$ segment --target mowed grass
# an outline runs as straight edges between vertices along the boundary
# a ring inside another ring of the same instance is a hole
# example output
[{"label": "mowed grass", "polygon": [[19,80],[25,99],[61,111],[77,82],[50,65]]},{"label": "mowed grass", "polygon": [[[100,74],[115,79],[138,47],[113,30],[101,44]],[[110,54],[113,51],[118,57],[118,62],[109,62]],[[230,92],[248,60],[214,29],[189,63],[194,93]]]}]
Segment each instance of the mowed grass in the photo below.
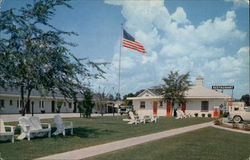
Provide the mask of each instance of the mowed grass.
[{"label": "mowed grass", "polygon": [[88,160],[132,160],[130,159],[137,160],[166,160],[164,159],[173,160],[248,160],[250,156],[250,135],[222,130],[210,127],[191,132],[174,136],[156,141],[151,142],[139,145],[122,150],[106,154],[91,158]]},{"label": "mowed grass", "polygon": [[[18,141],[16,139],[15,143],[5,142],[7,143],[0,143],[0,151],[2,158],[10,160],[12,159],[16,160],[21,159],[31,159],[45,156],[53,154],[72,150],[95,145],[132,137],[144,135],[157,132],[201,123],[210,121],[213,119],[205,118],[194,118],[175,120],[177,119],[164,117],[159,119],[158,123],[151,123],[134,125],[130,125],[121,120],[125,117],[116,116],[118,117],[96,117],[87,119],[85,118],[66,118],[63,120],[69,121],[73,121],[74,127],[74,135],[72,136],[68,134],[67,136],[52,136],[52,138],[42,137],[44,138],[35,138],[30,141],[26,140]],[[42,122],[53,123],[53,119],[48,119],[46,120],[42,120]],[[6,123],[8,124],[17,126],[17,121],[12,123]],[[16,132],[17,135],[20,134],[20,128],[17,128]],[[52,125],[52,134],[55,129],[54,125]]]}]

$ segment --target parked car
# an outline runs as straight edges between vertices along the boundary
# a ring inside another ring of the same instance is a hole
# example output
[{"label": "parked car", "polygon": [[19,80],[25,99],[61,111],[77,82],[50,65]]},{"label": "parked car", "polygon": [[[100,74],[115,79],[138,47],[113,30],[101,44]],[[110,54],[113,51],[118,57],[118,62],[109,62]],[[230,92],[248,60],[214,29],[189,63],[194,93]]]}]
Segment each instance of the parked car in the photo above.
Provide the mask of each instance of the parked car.
[{"label": "parked car", "polygon": [[122,115],[127,113],[127,109],[125,105],[120,105],[118,111],[119,114]]},{"label": "parked car", "polygon": [[234,122],[237,123],[241,122],[242,121],[250,121],[250,107],[248,107],[246,108],[241,110],[233,111],[229,112],[228,120],[229,118],[229,120]]},{"label": "parked car", "polygon": [[126,114],[133,109],[133,106],[131,105],[126,106],[122,104],[122,105],[119,106],[118,113],[120,113],[120,115]]}]

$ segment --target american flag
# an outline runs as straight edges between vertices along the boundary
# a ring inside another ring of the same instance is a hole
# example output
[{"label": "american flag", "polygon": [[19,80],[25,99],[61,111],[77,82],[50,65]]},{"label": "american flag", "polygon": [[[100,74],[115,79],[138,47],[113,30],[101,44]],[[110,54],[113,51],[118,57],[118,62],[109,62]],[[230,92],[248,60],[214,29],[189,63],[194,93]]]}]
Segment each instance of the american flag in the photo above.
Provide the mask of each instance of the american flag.
[{"label": "american flag", "polygon": [[124,30],[123,31],[123,42],[122,46],[127,48],[135,50],[142,53],[147,53],[143,46],[140,42],[136,41],[134,37],[133,37],[128,33]]}]

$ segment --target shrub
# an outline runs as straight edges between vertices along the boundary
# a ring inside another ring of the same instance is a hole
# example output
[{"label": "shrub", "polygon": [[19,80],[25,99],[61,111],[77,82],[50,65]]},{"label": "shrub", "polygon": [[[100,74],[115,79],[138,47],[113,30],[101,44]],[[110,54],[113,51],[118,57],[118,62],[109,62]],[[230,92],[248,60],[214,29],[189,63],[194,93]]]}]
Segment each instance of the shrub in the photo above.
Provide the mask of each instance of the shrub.
[{"label": "shrub", "polygon": [[211,118],[212,114],[210,113],[209,112],[208,117]]},{"label": "shrub", "polygon": [[243,129],[247,131],[250,131],[250,124],[244,123],[243,125]]},{"label": "shrub", "polygon": [[237,123],[233,122],[232,127],[235,128],[239,128],[239,123]]},{"label": "shrub", "polygon": [[202,113],[202,117],[205,117],[205,115],[206,114]]},{"label": "shrub", "polygon": [[194,117],[198,117],[198,113],[193,114],[196,116]]},{"label": "shrub", "polygon": [[214,122],[215,125],[221,125],[222,123],[222,119],[216,119]]}]

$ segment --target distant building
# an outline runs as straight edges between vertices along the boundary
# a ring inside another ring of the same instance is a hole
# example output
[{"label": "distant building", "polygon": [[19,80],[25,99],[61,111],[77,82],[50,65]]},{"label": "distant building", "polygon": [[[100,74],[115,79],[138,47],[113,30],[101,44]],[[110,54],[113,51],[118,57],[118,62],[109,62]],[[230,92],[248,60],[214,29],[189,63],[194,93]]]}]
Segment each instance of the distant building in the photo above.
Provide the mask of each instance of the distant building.
[{"label": "distant building", "polygon": [[[67,99],[67,102],[63,95],[58,93],[54,95],[54,97],[50,94],[49,94],[45,97],[40,96],[39,92],[35,90],[34,89],[31,93],[29,106],[26,111],[26,113],[31,113],[32,111],[32,105],[33,107],[33,112],[35,113],[39,113],[43,112],[48,113],[56,113],[57,111],[57,107],[59,104],[61,105],[60,112],[65,113],[79,112],[78,111],[76,102],[75,104],[72,99]],[[0,113],[6,114],[13,113],[19,113],[21,110],[21,103],[20,90],[17,88],[9,88],[6,90],[0,87]],[[82,99],[79,95],[78,99],[80,100]],[[26,96],[25,99],[26,101]]]},{"label": "distant building", "polygon": [[[50,113],[56,113],[58,110],[58,106],[62,106],[60,108],[60,113],[74,113],[79,112],[77,106],[78,104],[71,99],[65,99],[63,95],[59,93],[55,94],[53,98],[52,93],[45,96],[41,96],[39,92],[35,90],[33,90],[30,97],[30,102],[29,106],[26,110],[26,113],[31,113],[33,107],[33,113],[43,113],[41,112]],[[21,103],[20,90],[17,88],[9,88],[6,90],[0,87],[0,114],[13,114],[20,113],[21,109]],[[92,113],[111,113],[114,111],[112,107],[114,106],[114,101],[110,101],[106,98],[101,100],[98,98],[98,94],[94,94],[93,96],[93,100],[95,104],[95,106],[92,111]],[[78,101],[82,101],[83,100],[83,96],[81,95],[77,95],[77,99]]]},{"label": "distant building", "polygon": [[[185,98],[188,102],[180,104],[175,104],[174,108],[183,110],[185,113],[193,115],[197,112],[200,117],[202,114],[206,114],[206,118],[209,113],[213,116],[214,111],[217,110],[218,112],[218,107],[222,105],[225,106],[232,98],[232,97],[226,94],[218,92],[214,90],[203,87],[203,78],[200,77],[196,78],[196,83],[195,85],[190,87],[190,88],[185,94]],[[147,89],[142,92],[136,97],[128,97],[127,99],[133,101],[133,105],[135,110],[142,112],[144,112],[144,114],[152,114],[152,113],[159,116],[172,116],[173,112],[172,110],[172,106],[170,102],[164,103],[162,100],[163,96],[158,94],[152,89]]]}]

